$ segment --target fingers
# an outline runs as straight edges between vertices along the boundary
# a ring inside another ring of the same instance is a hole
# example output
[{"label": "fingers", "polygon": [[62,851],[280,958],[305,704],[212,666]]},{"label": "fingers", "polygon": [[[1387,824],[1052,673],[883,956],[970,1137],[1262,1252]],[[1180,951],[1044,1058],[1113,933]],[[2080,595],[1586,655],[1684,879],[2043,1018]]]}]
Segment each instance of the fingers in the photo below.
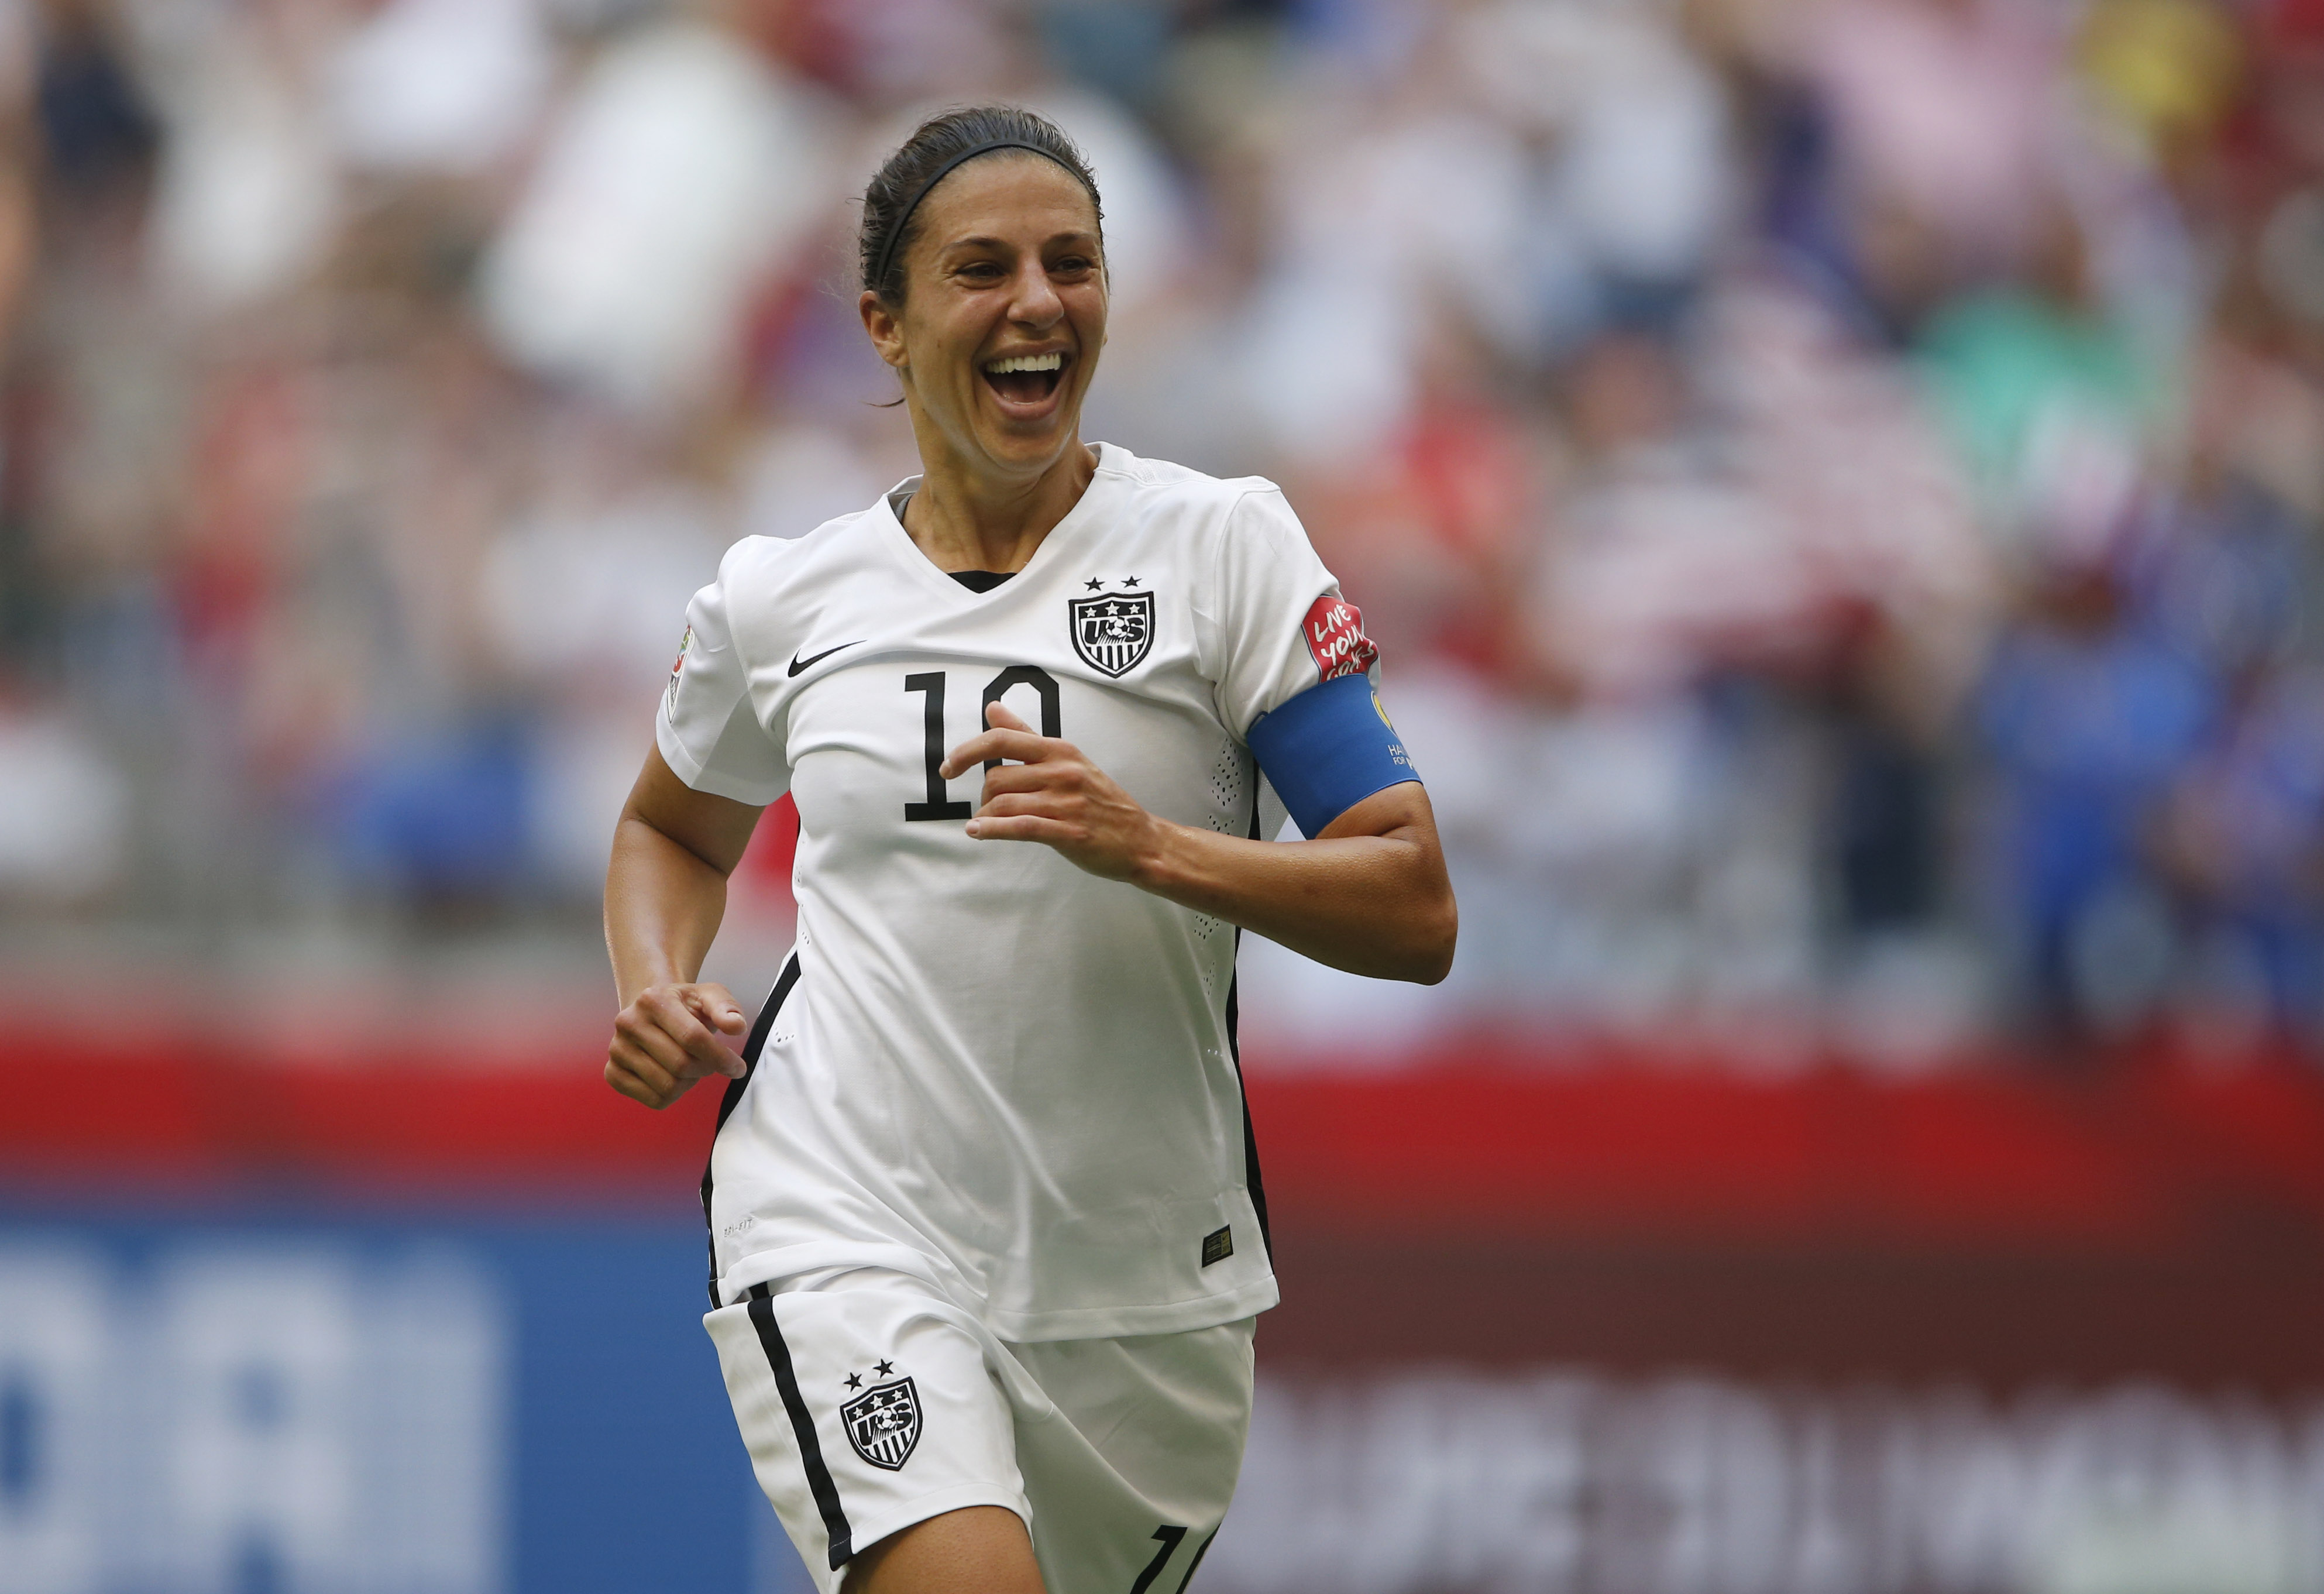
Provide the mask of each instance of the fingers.
[{"label": "fingers", "polygon": [[682,989],[682,997],[695,1015],[705,1023],[724,1034],[740,1035],[746,1029],[748,1021],[746,1013],[724,986],[714,983],[702,983]]},{"label": "fingers", "polygon": [[668,1082],[660,1083],[643,1077],[618,1061],[609,1058],[604,1073],[605,1081],[615,1092],[657,1110],[667,1107],[684,1095],[695,1083],[692,1079],[667,1081],[667,1076],[657,1075],[656,1079]]},{"label": "fingers", "polygon": [[610,1049],[604,1076],[610,1088],[656,1110],[667,1106],[683,1095],[693,1084],[693,1079],[676,1076],[625,1041],[617,1039]]},{"label": "fingers", "polygon": [[1072,762],[1047,762],[1038,764],[1002,764],[986,772],[979,800],[987,803],[1003,794],[1047,791],[1064,793],[1084,788],[1081,768]]},{"label": "fingers", "polygon": [[633,1078],[622,1065],[609,1058],[602,1073],[607,1085],[618,1093],[650,1107],[658,1105],[652,1095],[643,1084]]},{"label": "fingers", "polygon": [[977,840],[1010,841],[1041,843],[1056,847],[1070,846],[1085,841],[1087,834],[1083,828],[1060,820],[1032,815],[985,815],[968,821],[965,834]]},{"label": "fingers", "polygon": [[1031,763],[1049,756],[1060,744],[1031,733],[1023,728],[1019,727],[995,729],[972,738],[954,749],[938,769],[941,778],[949,780],[978,764],[1003,758]]},{"label": "fingers", "polygon": [[1091,819],[1090,806],[1077,799],[1074,794],[1041,789],[995,792],[988,789],[973,816],[978,819],[1031,815],[1066,821]]},{"label": "fingers", "polygon": [[1144,861],[1155,856],[1160,833],[1154,819],[1098,771],[1075,757],[1035,767],[1011,767],[989,774],[982,801],[965,826],[966,836],[977,841],[1039,843],[1050,846],[1076,867],[1104,879],[1133,880]]},{"label": "fingers", "polygon": [[[615,1018],[615,1046],[626,1049],[628,1060],[641,1069],[655,1069],[674,1079],[681,1072],[688,1057],[683,1040],[669,1033],[650,991],[626,1009]],[[698,1030],[701,1027],[687,1015],[682,1015],[687,1027]]]},{"label": "fingers", "polygon": [[743,1063],[706,1024],[705,1019],[728,1033],[739,1033],[746,1023],[739,1005],[722,986],[651,987],[617,1016],[605,1073],[608,1084],[618,1092],[658,1109],[676,1100],[697,1079],[714,1073],[738,1079],[746,1072]]},{"label": "fingers", "polygon": [[704,1022],[712,1009],[733,1014],[739,1028],[739,1005],[721,990],[717,997],[709,996],[702,986],[653,988],[642,994],[633,1007],[642,1009],[665,1037],[676,1043],[681,1054],[674,1071],[688,1078],[712,1073],[740,1078],[744,1071],[741,1061]]},{"label": "fingers", "polygon": [[986,705],[986,723],[996,729],[1030,733],[1032,726],[1001,702],[995,701]]},{"label": "fingers", "polygon": [[966,825],[966,834],[977,840],[1039,840],[1052,845],[1078,846],[1091,837],[1087,807],[1073,794],[1038,788],[996,792],[989,786],[977,811]]}]

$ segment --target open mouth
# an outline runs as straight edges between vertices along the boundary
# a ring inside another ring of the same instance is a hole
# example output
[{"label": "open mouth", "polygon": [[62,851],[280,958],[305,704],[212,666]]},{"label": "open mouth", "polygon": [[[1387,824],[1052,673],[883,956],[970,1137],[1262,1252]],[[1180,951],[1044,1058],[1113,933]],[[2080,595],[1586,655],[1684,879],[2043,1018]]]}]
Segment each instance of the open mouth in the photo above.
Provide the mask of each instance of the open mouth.
[{"label": "open mouth", "polygon": [[1046,354],[1015,356],[987,362],[982,368],[982,377],[999,396],[1015,404],[1037,404],[1053,395],[1061,382],[1065,355],[1060,350]]}]

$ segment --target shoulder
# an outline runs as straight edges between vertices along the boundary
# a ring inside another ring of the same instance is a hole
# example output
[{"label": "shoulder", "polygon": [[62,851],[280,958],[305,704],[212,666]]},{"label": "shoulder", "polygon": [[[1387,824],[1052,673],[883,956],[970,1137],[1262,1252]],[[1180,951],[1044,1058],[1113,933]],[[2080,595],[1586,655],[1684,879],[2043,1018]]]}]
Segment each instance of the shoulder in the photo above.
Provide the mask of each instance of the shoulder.
[{"label": "shoulder", "polygon": [[881,506],[835,518],[795,539],[752,535],[733,544],[723,556],[716,582],[702,594],[721,608],[733,641],[752,658],[765,659],[788,651],[854,574],[877,559],[878,537],[872,522]]},{"label": "shoulder", "polygon": [[881,539],[878,521],[886,513],[883,503],[831,520],[796,538],[748,536],[732,545],[722,558],[716,589],[732,613],[770,616],[794,611],[801,601],[824,593],[881,559]]},{"label": "shoulder", "polygon": [[1296,531],[1299,524],[1278,484],[1260,475],[1219,478],[1173,462],[1139,457],[1113,444],[1103,445],[1098,475],[1111,480],[1136,502],[1141,512],[1165,516],[1218,538],[1222,543],[1268,538],[1285,528]]},{"label": "shoulder", "polygon": [[749,536],[733,543],[722,557],[718,579],[732,598],[815,577],[835,563],[857,557],[871,537],[870,524],[881,506],[875,506],[835,518],[798,537]]},{"label": "shoulder", "polygon": [[1240,500],[1257,492],[1280,497],[1281,490],[1274,483],[1258,475],[1222,479],[1173,462],[1138,456],[1117,445],[1102,444],[1098,475],[1118,482],[1126,490],[1140,497],[1221,512],[1230,512]]}]

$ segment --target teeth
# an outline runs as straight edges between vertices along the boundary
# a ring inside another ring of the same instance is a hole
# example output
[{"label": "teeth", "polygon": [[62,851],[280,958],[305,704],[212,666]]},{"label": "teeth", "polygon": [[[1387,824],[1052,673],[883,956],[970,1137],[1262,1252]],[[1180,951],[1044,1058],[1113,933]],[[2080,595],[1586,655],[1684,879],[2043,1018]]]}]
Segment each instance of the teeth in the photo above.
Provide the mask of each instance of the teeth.
[{"label": "teeth", "polygon": [[1016,356],[987,363],[983,368],[988,373],[1001,374],[1022,372],[1047,372],[1061,370],[1063,362],[1063,352],[1053,352],[1046,355]]}]

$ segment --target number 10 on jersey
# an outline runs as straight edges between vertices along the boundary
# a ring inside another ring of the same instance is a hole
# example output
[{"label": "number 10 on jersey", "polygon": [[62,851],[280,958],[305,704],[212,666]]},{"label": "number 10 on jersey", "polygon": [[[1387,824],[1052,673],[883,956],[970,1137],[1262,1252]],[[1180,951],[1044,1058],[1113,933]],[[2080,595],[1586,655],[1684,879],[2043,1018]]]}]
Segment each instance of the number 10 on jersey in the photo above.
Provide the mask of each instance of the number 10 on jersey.
[{"label": "number 10 on jersey", "polygon": [[[974,812],[971,802],[951,800],[939,769],[947,749],[945,723],[946,674],[940,671],[908,674],[903,684],[907,694],[924,694],[923,713],[926,799],[903,805],[906,822],[965,820]],[[975,729],[986,728],[986,711],[1014,687],[1029,685],[1038,694],[1040,706],[1040,735],[1050,738],[1061,737],[1060,694],[1057,681],[1040,668],[1018,664],[1003,670],[984,686]],[[986,760],[988,770],[1001,760]]]}]

